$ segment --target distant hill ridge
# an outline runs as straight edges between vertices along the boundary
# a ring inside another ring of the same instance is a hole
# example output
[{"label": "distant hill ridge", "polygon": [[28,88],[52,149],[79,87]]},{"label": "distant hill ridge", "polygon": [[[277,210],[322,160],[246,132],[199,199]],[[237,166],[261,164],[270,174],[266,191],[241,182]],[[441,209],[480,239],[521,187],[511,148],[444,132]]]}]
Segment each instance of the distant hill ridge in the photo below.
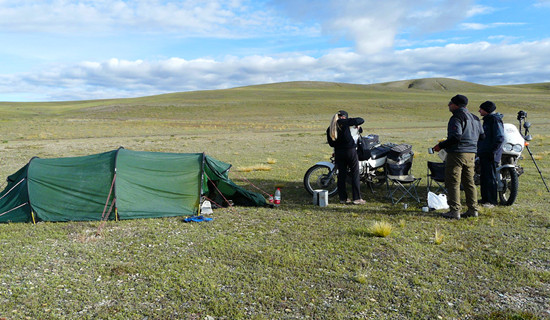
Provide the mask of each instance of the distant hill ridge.
[{"label": "distant hill ridge", "polygon": [[477,91],[481,90],[486,91],[491,91],[494,87],[448,78],[426,78],[422,79],[419,79],[396,81],[377,84],[371,85],[374,86],[402,89],[422,90],[445,91]]},{"label": "distant hill ridge", "polygon": [[342,88],[364,88],[387,91],[387,90],[396,91],[421,91],[450,92],[489,92],[500,93],[504,91],[526,90],[550,91],[550,83],[542,83],[492,86],[479,84],[450,78],[422,78],[420,79],[402,80],[389,82],[370,84],[356,84],[318,81],[299,81],[285,82],[255,85],[240,87],[240,89],[252,88],[275,89],[296,89],[300,88],[307,89],[316,89],[341,87]]},{"label": "distant hill ridge", "polygon": [[423,78],[371,84],[358,84],[320,81],[293,81],[253,85],[223,89],[189,91],[168,93],[156,95],[131,98],[120,98],[92,100],[45,102],[0,102],[0,106],[7,105],[73,105],[77,104],[82,107],[86,104],[91,106],[102,105],[138,103],[172,103],[179,100],[191,98],[200,99],[223,99],[235,94],[241,95],[245,92],[250,93],[257,91],[270,92],[274,95],[284,92],[314,91],[353,92],[360,92],[366,90],[373,92],[395,92],[404,93],[408,92],[425,93],[467,93],[524,94],[528,93],[541,94],[550,93],[550,82],[526,84],[491,86],[448,78]]}]

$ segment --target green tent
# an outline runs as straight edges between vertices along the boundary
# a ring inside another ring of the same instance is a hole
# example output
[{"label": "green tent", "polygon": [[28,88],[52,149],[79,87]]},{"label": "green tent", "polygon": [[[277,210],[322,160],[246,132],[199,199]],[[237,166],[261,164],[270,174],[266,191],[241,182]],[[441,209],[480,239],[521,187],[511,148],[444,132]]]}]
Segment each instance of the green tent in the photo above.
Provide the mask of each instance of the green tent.
[{"label": "green tent", "polygon": [[266,206],[266,200],[261,194],[248,191],[238,186],[228,178],[228,173],[231,165],[200,153],[167,153],[134,151],[121,148],[120,149],[88,156],[47,159],[34,158],[25,166],[7,178],[8,185],[0,194],[0,222],[59,221],[88,221],[106,219],[128,219],[194,215],[199,214],[201,196],[214,199],[231,200],[237,205],[258,206]]}]

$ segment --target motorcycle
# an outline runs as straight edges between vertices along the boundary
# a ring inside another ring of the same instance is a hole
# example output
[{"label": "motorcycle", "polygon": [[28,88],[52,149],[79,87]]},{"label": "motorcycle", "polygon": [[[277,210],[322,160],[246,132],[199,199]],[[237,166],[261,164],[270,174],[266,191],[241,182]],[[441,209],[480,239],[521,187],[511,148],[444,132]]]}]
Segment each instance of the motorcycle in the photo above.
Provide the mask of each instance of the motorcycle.
[{"label": "motorcycle", "polygon": [[[362,137],[358,136],[358,139],[363,139],[363,143],[367,143],[365,159],[359,161],[360,180],[368,185],[372,191],[374,186],[379,186],[385,184],[386,180],[385,164],[390,148],[396,145],[392,143],[380,144],[379,140],[377,135],[369,135]],[[316,190],[320,189],[328,191],[329,196],[334,196],[337,192],[337,187],[338,169],[335,162],[333,153],[329,161],[324,161],[318,162],[307,170],[303,180],[305,189],[311,194]],[[351,179],[349,173],[347,178]]]}]

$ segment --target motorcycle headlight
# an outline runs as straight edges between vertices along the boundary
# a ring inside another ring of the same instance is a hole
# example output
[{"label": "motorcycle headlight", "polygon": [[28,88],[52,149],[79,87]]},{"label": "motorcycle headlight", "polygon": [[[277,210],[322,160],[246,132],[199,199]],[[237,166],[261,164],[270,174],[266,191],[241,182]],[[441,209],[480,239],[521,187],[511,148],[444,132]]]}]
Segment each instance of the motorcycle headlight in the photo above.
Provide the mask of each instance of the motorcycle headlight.
[{"label": "motorcycle headlight", "polygon": [[502,146],[503,151],[508,152],[512,151],[513,149],[513,145],[509,143],[507,143]]},{"label": "motorcycle headlight", "polygon": [[523,150],[523,146],[520,144],[515,144],[512,149],[514,152],[518,152],[518,153],[522,151]]}]

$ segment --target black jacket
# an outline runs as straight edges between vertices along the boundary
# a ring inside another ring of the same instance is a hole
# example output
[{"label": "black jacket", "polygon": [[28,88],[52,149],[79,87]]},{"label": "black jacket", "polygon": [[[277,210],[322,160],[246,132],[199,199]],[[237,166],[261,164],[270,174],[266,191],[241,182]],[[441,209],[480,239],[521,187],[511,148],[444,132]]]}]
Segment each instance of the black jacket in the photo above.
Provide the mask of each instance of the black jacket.
[{"label": "black jacket", "polygon": [[493,155],[494,161],[499,162],[502,154],[502,149],[501,147],[504,140],[504,132],[502,119],[503,115],[499,113],[492,113],[483,117],[483,127],[485,134],[485,139],[478,142],[478,155],[482,156],[486,156]]},{"label": "black jacket", "polygon": [[338,125],[338,131],[337,138],[334,142],[330,136],[330,126],[327,130],[327,141],[330,146],[336,149],[346,149],[355,148],[356,144],[351,134],[350,129],[351,126],[358,126],[364,123],[364,119],[359,117],[355,118],[339,119],[337,123]]}]

